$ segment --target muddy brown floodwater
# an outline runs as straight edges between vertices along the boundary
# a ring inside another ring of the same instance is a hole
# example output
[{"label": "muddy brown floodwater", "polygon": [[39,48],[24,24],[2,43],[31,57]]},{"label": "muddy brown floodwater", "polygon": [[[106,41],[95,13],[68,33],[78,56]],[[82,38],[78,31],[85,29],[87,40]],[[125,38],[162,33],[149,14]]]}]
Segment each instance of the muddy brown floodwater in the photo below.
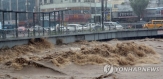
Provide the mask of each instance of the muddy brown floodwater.
[{"label": "muddy brown floodwater", "polygon": [[[67,44],[58,45],[54,45],[49,42],[45,39],[31,39],[28,44],[19,46],[15,46],[11,48],[5,47],[0,49],[0,79],[163,79],[163,39],[151,39],[145,38],[147,39],[135,40],[113,40],[105,42],[101,42],[95,41],[90,42],[84,41]],[[152,72],[148,71],[144,72],[138,71],[118,71],[114,72],[111,74],[107,75],[104,71],[104,69],[103,69],[105,65],[112,65],[115,67],[134,67],[140,67],[144,68],[153,67],[159,68],[159,71]]]}]

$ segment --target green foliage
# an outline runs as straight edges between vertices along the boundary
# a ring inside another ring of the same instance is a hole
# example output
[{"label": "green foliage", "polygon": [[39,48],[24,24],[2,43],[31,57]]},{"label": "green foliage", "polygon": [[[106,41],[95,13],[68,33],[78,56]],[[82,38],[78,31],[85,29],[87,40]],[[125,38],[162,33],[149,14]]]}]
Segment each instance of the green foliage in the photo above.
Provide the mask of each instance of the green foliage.
[{"label": "green foliage", "polygon": [[148,5],[149,4],[149,0],[129,0],[130,2],[130,4],[134,12],[138,17],[140,19],[142,16],[144,12],[144,11]]}]

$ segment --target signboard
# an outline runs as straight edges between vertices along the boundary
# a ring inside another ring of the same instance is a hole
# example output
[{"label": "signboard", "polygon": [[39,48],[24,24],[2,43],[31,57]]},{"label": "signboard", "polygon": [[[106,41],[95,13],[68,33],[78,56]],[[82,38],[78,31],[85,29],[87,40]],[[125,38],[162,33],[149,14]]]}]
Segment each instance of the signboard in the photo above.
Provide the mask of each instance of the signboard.
[{"label": "signboard", "polygon": [[[91,15],[89,14],[66,14],[63,16],[63,20],[66,21],[83,21],[81,20],[88,21],[86,20],[90,19]],[[44,16],[44,20],[49,20],[49,16]],[[51,15],[50,20],[54,20],[54,16],[52,16]],[[55,18],[56,22],[57,21],[59,20],[57,15]],[[40,20],[43,20],[43,17],[40,17]],[[61,21],[61,16],[60,19]]]},{"label": "signboard", "polygon": [[111,19],[110,14],[108,14],[106,20],[110,20]]},{"label": "signboard", "polygon": [[163,30],[158,30],[157,33],[159,35],[163,35]]},{"label": "signboard", "polygon": [[131,16],[133,16],[133,13],[131,12],[119,12],[118,15],[118,17]]},{"label": "signboard", "polygon": [[85,20],[86,21],[87,20],[91,17],[90,14],[71,14],[69,15],[68,16],[68,21],[81,21]]}]

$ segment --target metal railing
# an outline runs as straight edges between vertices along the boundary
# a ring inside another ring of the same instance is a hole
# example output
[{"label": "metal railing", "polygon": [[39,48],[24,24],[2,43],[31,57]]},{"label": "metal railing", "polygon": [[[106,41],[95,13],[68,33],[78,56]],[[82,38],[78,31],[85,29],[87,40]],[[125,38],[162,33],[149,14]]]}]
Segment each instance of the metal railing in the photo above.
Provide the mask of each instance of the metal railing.
[{"label": "metal railing", "polygon": [[[149,30],[146,28],[141,28],[136,26],[136,25],[131,27],[130,29],[128,26],[129,25],[123,25],[123,28],[122,29],[112,28],[112,29],[108,27],[106,28],[104,29],[106,30],[102,30],[102,27],[98,27],[94,28],[88,27],[89,28],[82,27],[81,29],[75,28],[73,29],[75,30],[69,30],[69,29],[65,27],[66,28],[57,29],[53,29],[53,30],[49,28],[48,29],[42,28],[44,29],[34,29],[30,30],[32,29],[27,29],[23,31],[15,29],[10,29],[6,30],[8,29],[2,30],[1,28],[0,33],[0,40],[6,39],[19,38],[23,38],[27,37],[32,38],[37,37],[52,36],[64,35],[75,34],[91,33],[96,33],[106,31],[110,32],[108,31],[121,31],[126,30],[124,31],[130,30],[128,31],[132,30],[141,29],[145,29]],[[152,28],[155,29],[163,29],[161,28]],[[18,33],[18,38],[16,35],[17,31]]]}]

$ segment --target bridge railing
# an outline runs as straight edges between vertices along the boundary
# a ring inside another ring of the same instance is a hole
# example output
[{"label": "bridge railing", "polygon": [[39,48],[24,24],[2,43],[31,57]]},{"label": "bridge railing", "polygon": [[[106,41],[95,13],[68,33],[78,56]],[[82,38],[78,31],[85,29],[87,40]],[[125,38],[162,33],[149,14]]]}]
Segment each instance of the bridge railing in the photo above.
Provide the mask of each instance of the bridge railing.
[{"label": "bridge railing", "polygon": [[[1,28],[0,33],[0,40],[10,39],[23,38],[33,38],[37,37],[52,36],[64,35],[75,34],[90,33],[97,33],[105,31],[123,31],[123,30],[127,31],[136,30],[143,29],[150,30],[146,28],[135,28],[137,27],[118,29],[110,29],[108,28],[104,30],[103,31],[101,27],[95,29],[93,28],[89,28],[85,29],[83,26],[82,29],[78,30],[80,29],[76,29],[72,31],[69,31],[66,27],[65,29],[61,29],[57,30],[58,29],[53,29],[53,30],[49,28],[47,29],[43,28],[45,29],[27,29],[24,31],[19,30],[15,29],[2,30]],[[152,28],[155,29],[163,29],[161,28]],[[18,33],[18,37],[17,35]]]}]

